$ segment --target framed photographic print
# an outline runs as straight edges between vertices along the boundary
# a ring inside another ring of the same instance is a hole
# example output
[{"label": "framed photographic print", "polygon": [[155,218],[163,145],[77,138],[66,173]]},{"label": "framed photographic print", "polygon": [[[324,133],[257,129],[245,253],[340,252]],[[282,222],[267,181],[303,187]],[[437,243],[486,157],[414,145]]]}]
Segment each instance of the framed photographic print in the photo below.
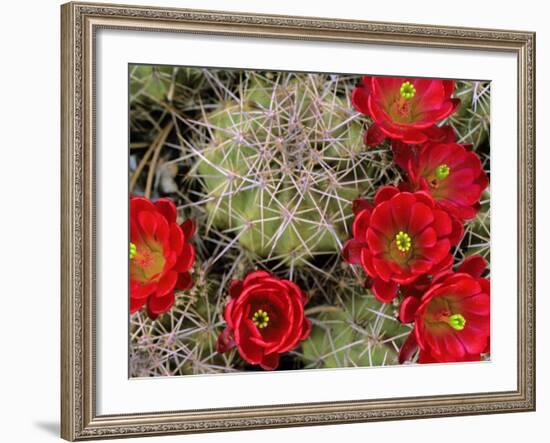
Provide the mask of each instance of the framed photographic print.
[{"label": "framed photographic print", "polygon": [[535,167],[535,34],[524,32],[82,3],[62,5],[62,437],[68,440],[294,426],[535,410]]}]

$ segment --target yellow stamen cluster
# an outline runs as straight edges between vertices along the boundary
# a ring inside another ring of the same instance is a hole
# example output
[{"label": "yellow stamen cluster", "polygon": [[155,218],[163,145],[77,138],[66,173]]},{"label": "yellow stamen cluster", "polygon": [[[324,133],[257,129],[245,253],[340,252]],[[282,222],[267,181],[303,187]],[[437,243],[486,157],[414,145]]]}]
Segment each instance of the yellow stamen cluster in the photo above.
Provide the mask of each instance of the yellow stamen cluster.
[{"label": "yellow stamen cluster", "polygon": [[252,319],[255,325],[260,329],[262,329],[268,326],[270,320],[268,315],[266,311],[259,309],[253,315]]},{"label": "yellow stamen cluster", "polygon": [[446,178],[450,173],[450,167],[446,164],[440,164],[436,169],[435,173],[436,177],[438,180],[442,180]]},{"label": "yellow stamen cluster", "polygon": [[464,329],[466,323],[466,319],[460,314],[452,314],[448,319],[448,324],[454,329],[458,331],[460,331]]},{"label": "yellow stamen cluster", "polygon": [[406,252],[409,251],[412,245],[412,241],[410,236],[405,232],[404,231],[400,231],[396,234],[395,239],[395,241],[397,249],[402,252]]},{"label": "yellow stamen cluster", "polygon": [[132,259],[136,256],[137,250],[136,245],[131,242],[130,243],[130,259]]},{"label": "yellow stamen cluster", "polygon": [[408,100],[414,97],[416,93],[416,89],[413,84],[407,81],[403,82],[400,88],[400,96]]}]

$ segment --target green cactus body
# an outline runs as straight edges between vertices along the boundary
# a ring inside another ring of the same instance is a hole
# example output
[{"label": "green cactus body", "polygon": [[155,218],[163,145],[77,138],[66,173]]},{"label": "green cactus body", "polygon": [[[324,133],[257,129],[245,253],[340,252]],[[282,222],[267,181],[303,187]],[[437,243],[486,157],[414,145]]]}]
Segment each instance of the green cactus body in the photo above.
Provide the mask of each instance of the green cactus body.
[{"label": "green cactus body", "polygon": [[393,306],[379,303],[372,295],[360,294],[352,288],[348,288],[354,293],[340,306],[332,306],[312,318],[313,326],[309,339],[302,344],[301,358],[307,368],[318,368],[357,367],[393,365],[398,363],[398,350],[410,331],[410,327],[402,324],[393,316]]},{"label": "green cactus body", "polygon": [[[219,318],[219,312],[222,308],[223,300],[218,295],[220,289],[218,282],[205,279],[203,273],[199,272],[195,286],[188,291],[176,293],[176,300],[171,313],[163,314],[153,321],[149,319],[142,319],[144,326],[132,332],[136,334],[148,330],[154,341],[156,347],[160,348],[173,355],[184,354],[188,357],[181,359],[171,359],[170,364],[166,364],[165,373],[179,375],[203,373],[217,373],[223,368],[229,368],[236,365],[236,353],[219,354],[216,350],[216,341],[226,325]],[[155,356],[154,349],[146,348],[152,353],[151,357],[146,354],[140,357],[146,359]],[[174,312],[180,315],[173,316]]]},{"label": "green cactus body", "polygon": [[130,84],[130,97],[134,99],[142,95],[158,101],[164,99],[170,88],[172,81],[174,68],[168,67],[156,67],[145,65],[133,67],[132,76],[133,81]]},{"label": "green cactus body", "polygon": [[460,99],[462,104],[454,114],[449,119],[452,126],[456,129],[460,143],[469,144],[476,150],[482,145],[489,141],[490,121],[490,82],[465,82],[459,81],[457,84],[454,96]]},{"label": "green cactus body", "polygon": [[475,254],[481,255],[486,259],[489,267],[490,267],[490,209],[489,201],[490,197],[490,191],[487,189],[482,195],[480,208],[475,218],[467,222],[465,228],[465,234],[462,241],[465,249],[465,253],[464,256],[477,255]]},{"label": "green cactus body", "polygon": [[274,82],[256,78],[249,79],[246,90],[240,92],[242,99],[234,98],[224,102],[215,110],[206,115],[203,124],[209,134],[198,155],[196,173],[204,185],[208,200],[209,224],[217,228],[236,231],[241,245],[259,257],[292,260],[296,265],[314,255],[337,252],[349,234],[349,227],[352,217],[351,203],[358,196],[371,190],[373,173],[372,154],[365,153],[362,139],[363,127],[349,103],[349,91],[340,90],[337,84],[325,76],[296,76],[281,73]]}]

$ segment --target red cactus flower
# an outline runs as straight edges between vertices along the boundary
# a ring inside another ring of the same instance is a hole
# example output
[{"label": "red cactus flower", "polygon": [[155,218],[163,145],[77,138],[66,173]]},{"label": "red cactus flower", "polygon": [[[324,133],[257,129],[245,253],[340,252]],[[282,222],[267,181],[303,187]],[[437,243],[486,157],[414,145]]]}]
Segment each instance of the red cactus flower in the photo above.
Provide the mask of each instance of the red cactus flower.
[{"label": "red cactus flower", "polygon": [[391,77],[375,77],[365,76],[352,93],[352,101],[356,110],[372,118],[373,123],[365,134],[365,143],[369,146],[379,145],[387,137],[411,144],[418,144],[426,142],[429,138],[435,124],[452,114],[460,104],[460,100],[451,98],[454,88],[454,80],[435,80],[415,78]]},{"label": "red cactus flower", "polygon": [[432,198],[426,192],[401,192],[397,187],[387,186],[380,189],[375,196],[374,206],[369,206],[363,201],[354,205],[357,210],[353,224],[353,238],[344,245],[343,254],[345,261],[354,264],[361,264],[364,270],[373,280],[372,291],[381,302],[391,302],[397,294],[398,285],[409,285],[425,274],[435,274],[452,265],[450,249],[456,236],[456,226],[449,215],[443,210],[437,207]]},{"label": "red cactus flower", "polygon": [[176,221],[177,213],[175,205],[170,199],[162,198],[154,203],[143,197],[132,197],[130,201],[130,313],[136,313],[142,306],[146,305],[149,317],[153,319],[171,308],[175,300],[174,289],[186,290],[192,286],[192,279],[189,272],[193,265],[195,257],[195,249],[189,241],[195,230],[195,223],[191,220],[187,220],[179,226]]},{"label": "red cactus flower", "polygon": [[455,143],[457,140],[457,136],[455,131],[451,125],[443,125],[442,127],[434,126],[425,131],[425,132],[429,139],[426,143],[420,144],[406,144],[399,140],[393,139],[391,144],[394,163],[398,165],[403,171],[407,172],[408,170],[410,161],[416,161],[420,151],[428,143]]},{"label": "red cactus flower", "polygon": [[229,291],[231,298],[225,309],[224,316],[227,326],[218,339],[217,348],[220,353],[225,352],[236,346],[242,358],[250,364],[259,364],[264,370],[274,370],[279,364],[279,355],[296,347],[300,341],[306,339],[310,332],[310,323],[304,314],[304,307],[307,298],[305,293],[293,282],[279,278],[266,271],[256,271],[247,275],[243,281],[232,281]]},{"label": "red cactus flower", "polygon": [[412,190],[423,190],[429,192],[437,203],[455,217],[464,220],[474,218],[478,210],[480,198],[482,193],[488,185],[488,179],[478,156],[474,153],[468,150],[462,145],[454,143],[428,143],[420,149],[417,157],[408,161],[408,173]]},{"label": "red cactus flower", "polygon": [[432,283],[421,297],[409,296],[404,299],[400,307],[400,320],[405,323],[414,322],[414,329],[400,350],[400,363],[408,360],[419,347],[419,363],[475,361],[479,361],[482,353],[488,352],[490,332],[490,281],[481,277],[486,265],[485,260],[480,256],[473,256],[463,262],[456,272],[445,272],[434,278]]}]

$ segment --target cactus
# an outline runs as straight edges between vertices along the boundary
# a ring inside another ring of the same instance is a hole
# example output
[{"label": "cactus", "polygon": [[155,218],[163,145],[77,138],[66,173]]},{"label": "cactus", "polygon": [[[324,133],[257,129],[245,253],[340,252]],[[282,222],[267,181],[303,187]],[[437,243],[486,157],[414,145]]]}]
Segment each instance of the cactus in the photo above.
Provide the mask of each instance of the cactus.
[{"label": "cactus", "polygon": [[298,353],[306,368],[319,368],[360,367],[394,365],[398,363],[398,355],[400,347],[411,331],[410,326],[401,324],[397,319],[394,306],[380,303],[372,294],[362,287],[349,282],[345,284],[340,283],[340,292],[345,288],[347,293],[339,303],[312,308],[310,312],[320,312],[312,318],[312,330],[309,339],[302,344],[302,351]]},{"label": "cactus", "polygon": [[186,98],[194,99],[200,94],[205,92],[209,87],[205,77],[199,70],[191,68],[181,67],[161,66],[139,65],[132,65],[130,68],[130,102],[148,100],[152,103],[161,103],[166,100],[167,102],[184,103]]},{"label": "cactus", "polygon": [[488,269],[490,269],[490,191],[488,188],[482,195],[480,209],[475,218],[469,221],[465,225],[464,236],[459,246],[455,251],[456,262],[460,262],[465,257],[476,254],[482,255],[487,261],[488,265]]},{"label": "cactus", "polygon": [[144,377],[155,375],[179,375],[204,373],[232,372],[237,366],[235,352],[221,355],[216,352],[216,340],[225,325],[219,316],[224,302],[222,279],[209,276],[199,270],[195,276],[195,286],[189,291],[176,293],[176,303],[172,310],[155,320],[151,320],[140,311],[131,318],[131,331],[130,370],[133,376]]},{"label": "cactus", "polygon": [[261,258],[279,258],[299,265],[315,255],[339,252],[342,242],[349,236],[349,226],[352,216],[351,203],[356,197],[370,192],[376,175],[377,152],[364,150],[362,138],[363,128],[349,101],[351,82],[342,83],[337,76],[278,74],[271,78],[250,73],[240,91],[204,117],[199,124],[206,128],[207,135],[200,142],[196,155],[200,158],[192,172],[204,185],[207,210],[209,214],[209,225],[237,233],[239,243],[250,252]]},{"label": "cactus", "polygon": [[447,120],[457,131],[459,143],[471,144],[476,152],[483,145],[489,141],[490,119],[490,82],[482,81],[457,81],[454,96],[461,99],[462,104],[458,110]]},{"label": "cactus", "polygon": [[[305,311],[312,324],[311,336],[297,348],[282,357],[280,369],[397,365],[397,351],[412,328],[397,321],[395,305],[379,303],[363,285],[364,276],[357,268],[344,263],[339,255],[341,244],[350,237],[352,217],[351,202],[359,196],[371,199],[379,185],[398,184],[402,173],[394,163],[389,139],[377,148],[365,149],[362,138],[369,118],[358,114],[351,104],[351,93],[360,76],[219,70],[170,67],[131,66],[130,75],[131,160],[138,164],[145,158],[134,191],[140,194],[151,174],[151,198],[170,196],[177,204],[180,218],[195,218],[198,229],[193,241],[197,253],[193,289],[176,293],[176,303],[172,310],[153,321],[139,311],[130,318],[130,376],[160,376],[230,372],[253,369],[234,351],[219,355],[214,345],[225,324],[222,313],[228,297],[227,288],[231,279],[241,279],[254,269],[264,269],[295,282],[310,295]],[[455,95],[462,99],[462,107],[445,122],[455,126],[461,142],[472,143],[488,172],[489,91],[487,83],[457,81]],[[489,255],[489,191],[484,194],[478,216],[465,224],[465,237],[455,251],[455,264],[474,252]],[[147,160],[146,153],[168,125],[174,125],[159,149],[158,161]],[[170,187],[162,183],[164,169],[170,168]]]}]

